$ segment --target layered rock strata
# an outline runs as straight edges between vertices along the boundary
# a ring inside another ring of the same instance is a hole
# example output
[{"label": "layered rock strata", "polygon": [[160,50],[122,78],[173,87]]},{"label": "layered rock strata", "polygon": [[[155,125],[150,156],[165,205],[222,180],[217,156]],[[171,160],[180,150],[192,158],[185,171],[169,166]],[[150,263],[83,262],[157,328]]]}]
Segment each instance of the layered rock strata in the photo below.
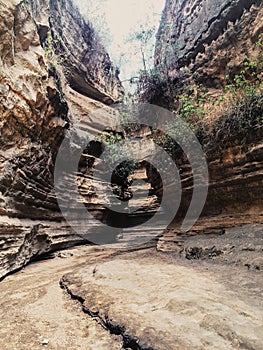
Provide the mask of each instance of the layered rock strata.
[{"label": "layered rock strata", "polygon": [[[22,266],[36,256],[61,247],[65,247],[83,242],[83,237],[78,237],[65,224],[58,208],[54,187],[53,171],[57,152],[65,133],[71,126],[79,114],[74,109],[73,103],[69,103],[71,90],[75,100],[80,99],[82,106],[82,113],[86,118],[94,110],[116,101],[123,93],[116,69],[112,64],[108,55],[100,43],[93,29],[82,17],[71,1],[50,1],[44,0],[36,1],[27,0],[23,1],[0,1],[1,20],[0,31],[0,113],[1,117],[0,122],[0,222],[1,276]],[[87,96],[84,100],[79,93]]]},{"label": "layered rock strata", "polygon": [[[262,21],[263,9],[261,1],[225,0],[215,1],[211,0],[201,1],[167,0],[157,38],[155,57],[155,68],[166,72],[170,87],[174,89],[174,96],[183,92],[178,87],[178,77],[186,75],[193,86],[201,86],[207,90],[206,100],[219,100],[224,92],[225,85],[233,83],[235,75],[242,74],[245,62],[254,62],[259,65],[262,58],[262,46],[261,41],[263,29]],[[226,227],[240,223],[262,223],[263,203],[263,151],[262,98],[250,96],[250,100],[241,108],[229,109],[225,108],[225,114],[215,122],[214,111],[200,122],[203,131],[197,134],[207,158],[209,173],[209,188],[208,197],[203,212],[204,219],[188,235],[213,231],[217,227],[221,229],[225,222]],[[185,213],[191,201],[193,186],[191,168],[185,157],[181,157],[178,163],[182,171],[181,175],[184,190],[184,194],[181,209],[181,216]],[[168,242],[176,241],[177,234],[171,230],[160,241],[159,248],[163,250],[170,250]],[[205,221],[207,216],[214,216],[213,223],[210,227],[211,219]],[[155,97],[160,99],[162,93],[158,90]],[[262,74],[258,72],[257,79],[262,80]]]}]

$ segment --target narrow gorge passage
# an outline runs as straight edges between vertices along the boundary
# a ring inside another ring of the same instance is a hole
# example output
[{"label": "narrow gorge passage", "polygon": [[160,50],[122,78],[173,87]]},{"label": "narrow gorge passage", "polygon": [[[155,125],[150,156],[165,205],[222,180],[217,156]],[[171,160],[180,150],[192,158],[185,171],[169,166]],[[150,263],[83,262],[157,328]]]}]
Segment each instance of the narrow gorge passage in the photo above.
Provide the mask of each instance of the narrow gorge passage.
[{"label": "narrow gorge passage", "polygon": [[[0,350],[263,350],[263,343],[263,121],[263,0],[86,0],[0,0],[0,316]],[[160,2],[159,10],[146,11],[141,25],[135,25],[141,7],[149,2]],[[125,31],[126,14],[131,20],[131,30],[119,45],[116,41]],[[101,24],[103,4],[110,9],[110,22]],[[134,2],[135,11],[127,10],[127,2]],[[194,219],[186,231],[181,224]],[[157,18],[153,27],[148,15]],[[107,25],[111,23],[116,30],[115,35]],[[111,51],[115,46],[117,58]]]},{"label": "narrow gorge passage", "polygon": [[114,251],[105,251],[88,247],[83,247],[59,254],[64,258],[58,258],[35,262],[18,272],[8,277],[0,283],[0,294],[1,302],[0,317],[1,321],[0,334],[0,350],[38,350],[46,348],[52,350],[120,350],[122,341],[120,337],[111,335],[86,314],[82,313],[81,307],[77,301],[73,301],[59,285],[60,279],[64,273],[77,269],[80,264],[92,263],[115,253]]}]

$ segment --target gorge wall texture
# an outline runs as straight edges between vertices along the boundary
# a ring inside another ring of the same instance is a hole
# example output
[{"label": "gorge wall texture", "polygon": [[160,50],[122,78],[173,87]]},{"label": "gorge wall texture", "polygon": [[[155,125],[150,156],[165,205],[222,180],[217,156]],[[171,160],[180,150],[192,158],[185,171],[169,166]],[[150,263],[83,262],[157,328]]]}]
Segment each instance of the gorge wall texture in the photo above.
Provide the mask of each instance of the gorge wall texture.
[{"label": "gorge wall texture", "polygon": [[[183,92],[175,89],[178,84],[178,76],[186,73],[190,81],[205,88],[207,92],[206,99],[219,100],[227,83],[226,75],[232,83],[236,74],[240,74],[246,60],[262,60],[262,45],[255,44],[262,38],[263,26],[262,20],[263,12],[262,1],[232,0],[193,0],[189,1],[181,0],[167,0],[157,38],[155,57],[155,67],[167,72],[167,77],[175,90],[175,95]],[[236,216],[240,217],[240,222],[262,222],[263,204],[263,132],[262,118],[263,109],[261,96],[256,102],[251,98],[249,103],[244,102],[244,106],[236,114],[234,109],[224,112],[220,119],[215,120],[213,115],[209,116],[209,111],[204,120],[200,122],[206,132],[197,134],[202,144],[207,157],[210,177],[209,192],[203,215],[217,216],[219,227],[230,225],[238,224],[238,220],[231,220]],[[185,207],[190,203],[192,190],[192,177],[188,166],[184,166],[184,159],[181,165],[184,170],[181,176],[185,179],[184,192]],[[262,71],[257,78],[262,81]],[[202,224],[196,231],[202,232]],[[173,234],[167,241],[175,239]],[[158,99],[160,95],[159,89],[156,94]],[[216,221],[211,225],[216,229]],[[161,249],[166,249],[164,244]]]},{"label": "gorge wall texture", "polygon": [[258,55],[258,51],[254,46],[263,30],[262,19],[263,10],[261,0],[207,0],[203,1],[197,0],[192,0],[188,1],[182,0],[177,1],[171,0],[167,0],[157,38],[157,42],[155,56],[155,66],[163,65],[167,66],[170,74],[175,70],[183,68],[188,68],[195,77],[207,87],[218,88],[223,86],[227,74],[233,75],[239,72],[241,65],[247,57],[254,57]]},{"label": "gorge wall texture", "polygon": [[112,64],[108,55],[100,43],[93,29],[81,16],[70,0],[57,0],[0,1],[1,24],[0,29],[0,180],[0,277],[22,266],[37,255],[82,242],[83,238],[76,236],[65,224],[59,211],[53,187],[53,176],[56,153],[65,133],[69,129],[76,118],[85,120],[93,110],[116,101],[123,93],[116,68]]}]

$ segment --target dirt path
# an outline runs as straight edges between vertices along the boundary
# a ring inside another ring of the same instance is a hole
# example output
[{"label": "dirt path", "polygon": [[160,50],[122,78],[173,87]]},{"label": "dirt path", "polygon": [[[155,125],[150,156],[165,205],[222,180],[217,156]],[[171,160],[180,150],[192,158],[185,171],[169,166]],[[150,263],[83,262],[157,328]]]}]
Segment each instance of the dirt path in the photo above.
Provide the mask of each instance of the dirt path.
[{"label": "dirt path", "polygon": [[59,281],[62,275],[75,269],[80,265],[97,261],[113,253],[100,251],[94,252],[93,248],[86,247],[70,251],[75,255],[71,257],[68,251],[66,254],[68,258],[58,258],[34,263],[17,273],[8,277],[0,283],[0,350],[37,350],[41,349],[58,350],[120,350],[122,342],[120,337],[111,335],[93,320],[83,313],[81,307],[77,301],[73,301],[65,291],[60,288]]}]

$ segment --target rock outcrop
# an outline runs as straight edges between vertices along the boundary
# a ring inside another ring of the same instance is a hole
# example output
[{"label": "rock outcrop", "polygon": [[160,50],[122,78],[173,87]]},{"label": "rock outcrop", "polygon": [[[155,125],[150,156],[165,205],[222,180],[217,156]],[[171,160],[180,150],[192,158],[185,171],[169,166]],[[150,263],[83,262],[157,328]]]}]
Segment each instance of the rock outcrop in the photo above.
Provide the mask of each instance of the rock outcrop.
[{"label": "rock outcrop", "polygon": [[54,183],[53,177],[55,157],[66,130],[70,128],[74,120],[79,115],[73,108],[82,97],[79,93],[86,95],[82,102],[82,114],[86,117],[94,110],[116,101],[123,93],[116,68],[112,65],[109,56],[99,42],[93,28],[83,19],[71,0],[65,1],[32,0],[15,1],[0,1],[1,22],[0,27],[0,112],[1,116],[0,123],[0,230],[1,268],[0,277],[22,266],[34,257],[61,247],[65,247],[83,242],[83,238],[77,237],[65,224],[58,208],[56,197],[53,189]]}]

